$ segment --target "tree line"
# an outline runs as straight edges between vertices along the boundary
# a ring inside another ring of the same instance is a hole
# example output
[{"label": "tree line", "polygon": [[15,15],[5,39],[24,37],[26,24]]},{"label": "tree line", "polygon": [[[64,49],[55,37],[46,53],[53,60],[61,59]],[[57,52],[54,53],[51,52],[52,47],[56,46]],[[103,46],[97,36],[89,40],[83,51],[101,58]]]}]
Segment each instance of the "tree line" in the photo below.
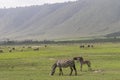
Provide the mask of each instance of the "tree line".
[{"label": "tree line", "polygon": [[66,41],[68,40],[64,41],[60,41],[48,40],[39,41],[35,40],[37,41],[32,40],[28,40],[18,41],[11,40],[7,41],[0,41],[0,45],[25,45],[29,44],[27,45],[32,44],[65,44],[69,43],[67,44],[72,43],[98,43],[111,42],[120,42],[120,38],[106,38],[104,39],[96,39],[82,40],[74,40]]}]

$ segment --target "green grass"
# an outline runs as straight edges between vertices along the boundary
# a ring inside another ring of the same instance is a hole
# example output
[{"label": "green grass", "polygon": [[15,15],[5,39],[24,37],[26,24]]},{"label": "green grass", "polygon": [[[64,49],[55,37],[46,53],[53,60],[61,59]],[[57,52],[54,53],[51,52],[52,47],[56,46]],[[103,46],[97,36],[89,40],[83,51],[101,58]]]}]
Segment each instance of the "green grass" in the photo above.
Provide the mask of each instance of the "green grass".
[{"label": "green grass", "polygon": [[[118,43],[107,43],[105,44],[94,44],[94,48],[85,48],[83,49],[79,48],[79,44],[59,45],[48,45],[48,47],[46,48],[42,46],[41,46],[39,51],[33,51],[33,49],[24,48],[24,51],[22,52],[19,50],[23,47],[21,46],[15,46],[16,50],[10,53],[8,50],[7,46],[2,46],[2,48],[4,51],[4,53],[0,53],[0,80],[120,80],[120,76],[119,78],[120,72],[120,44]],[[80,66],[78,62],[76,62],[76,67],[78,72],[78,76],[74,76],[74,71],[72,76],[69,76],[70,69],[68,68],[63,69],[64,75],[65,76],[60,76],[58,75],[59,71],[57,68],[54,76],[50,76],[49,73],[50,73],[52,64],[58,59],[72,58],[75,56],[83,56],[85,60],[90,60],[92,64],[92,69],[95,71],[88,71],[86,65],[83,66],[83,72],[80,71]]]}]

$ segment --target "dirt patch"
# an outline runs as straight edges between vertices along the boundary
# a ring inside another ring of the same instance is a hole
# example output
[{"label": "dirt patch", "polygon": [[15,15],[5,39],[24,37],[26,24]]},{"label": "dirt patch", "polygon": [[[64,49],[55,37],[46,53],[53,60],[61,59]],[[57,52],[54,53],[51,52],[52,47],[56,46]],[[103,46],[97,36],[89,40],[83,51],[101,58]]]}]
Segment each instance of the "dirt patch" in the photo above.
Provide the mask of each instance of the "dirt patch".
[{"label": "dirt patch", "polygon": [[49,60],[57,60],[54,58],[49,58]]},{"label": "dirt patch", "polygon": [[91,70],[95,73],[100,73],[104,71],[105,70],[101,70],[99,69],[97,70]]}]

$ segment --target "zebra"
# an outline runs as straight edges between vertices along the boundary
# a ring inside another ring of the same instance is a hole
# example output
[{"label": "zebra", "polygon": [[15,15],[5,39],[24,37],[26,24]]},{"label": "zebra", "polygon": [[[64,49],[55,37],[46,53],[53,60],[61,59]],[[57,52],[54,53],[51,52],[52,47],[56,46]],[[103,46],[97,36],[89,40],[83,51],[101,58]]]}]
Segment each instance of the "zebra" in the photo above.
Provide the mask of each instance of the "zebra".
[{"label": "zebra", "polygon": [[58,60],[53,64],[51,74],[49,75],[54,75],[55,71],[55,70],[58,66],[59,70],[59,75],[63,75],[62,67],[63,68],[71,67],[70,68],[71,71],[69,75],[71,76],[74,69],[75,73],[76,76],[77,74],[77,69],[76,71],[75,63],[73,59],[65,59],[63,60]]},{"label": "zebra", "polygon": [[72,59],[77,60],[80,62],[80,71],[82,71],[82,68],[83,64],[86,64],[88,67],[89,72],[91,69],[92,71],[91,66],[91,62],[88,60],[84,60],[83,57],[75,57]]}]

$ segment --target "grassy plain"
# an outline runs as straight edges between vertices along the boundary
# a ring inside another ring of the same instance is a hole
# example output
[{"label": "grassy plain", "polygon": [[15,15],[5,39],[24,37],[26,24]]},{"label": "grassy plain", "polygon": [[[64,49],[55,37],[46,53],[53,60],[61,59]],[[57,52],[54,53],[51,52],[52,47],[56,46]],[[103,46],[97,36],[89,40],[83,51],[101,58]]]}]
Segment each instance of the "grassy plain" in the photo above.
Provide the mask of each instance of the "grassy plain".
[{"label": "grassy plain", "polygon": [[[28,48],[26,45],[24,49],[23,46],[1,46],[1,49],[5,51],[2,53],[0,53],[0,80],[120,80],[120,43],[97,43],[92,45],[94,45],[94,47],[92,48],[79,48],[80,44],[53,45],[48,45],[46,48],[42,45],[39,46],[40,50],[38,51],[33,51],[33,49],[32,48]],[[86,65],[83,66],[83,72],[80,71],[80,65],[77,61],[76,63],[76,67],[78,72],[78,76],[74,76],[74,71],[72,76],[69,76],[70,69],[68,68],[63,69],[64,75],[65,76],[60,76],[58,75],[59,71],[57,68],[54,76],[50,76],[49,73],[50,73],[52,64],[58,59],[61,59],[72,58],[76,56],[83,56],[85,60],[90,60],[92,64],[92,67],[93,71],[88,71]],[[15,47],[15,50],[11,52],[8,51],[8,49],[14,47]],[[35,47],[37,46],[33,46],[31,47]],[[21,50],[22,48],[22,52]]]}]

